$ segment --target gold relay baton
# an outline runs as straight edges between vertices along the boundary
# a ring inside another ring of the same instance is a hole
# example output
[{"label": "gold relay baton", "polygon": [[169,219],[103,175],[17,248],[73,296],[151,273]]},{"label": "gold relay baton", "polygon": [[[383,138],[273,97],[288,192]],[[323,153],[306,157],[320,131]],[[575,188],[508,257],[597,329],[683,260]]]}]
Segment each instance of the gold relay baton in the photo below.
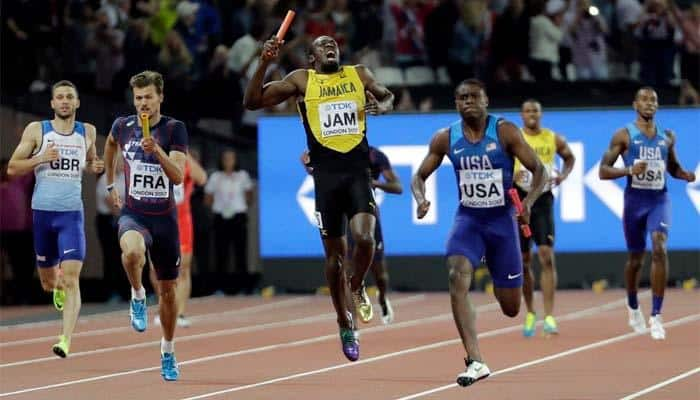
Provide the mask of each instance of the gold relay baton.
[{"label": "gold relay baton", "polygon": [[150,124],[149,115],[146,113],[141,113],[140,116],[142,127],[143,137],[145,138],[149,138],[151,137],[150,130]]}]

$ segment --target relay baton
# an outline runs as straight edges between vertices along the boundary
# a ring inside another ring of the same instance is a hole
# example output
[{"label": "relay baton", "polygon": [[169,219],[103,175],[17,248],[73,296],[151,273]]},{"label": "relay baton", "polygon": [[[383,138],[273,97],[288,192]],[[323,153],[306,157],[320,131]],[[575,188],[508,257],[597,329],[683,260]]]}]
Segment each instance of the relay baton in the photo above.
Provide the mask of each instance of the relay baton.
[{"label": "relay baton", "polygon": [[149,115],[146,113],[141,113],[140,116],[142,127],[143,137],[146,138],[150,138],[150,124]]},{"label": "relay baton", "polygon": [[[524,210],[522,203],[520,199],[517,191],[515,188],[511,188],[508,192],[515,207],[518,216],[522,215]],[[524,237],[529,238],[531,235],[531,231],[529,225],[525,224],[521,224],[521,229]]]},{"label": "relay baton", "polygon": [[292,10],[288,10],[288,11],[276,35],[277,39],[280,41],[282,41],[295,16],[295,12]]},{"label": "relay baton", "polygon": [[[286,15],[276,35],[277,40],[281,43],[283,39],[295,16],[295,12],[292,10],[288,10]],[[271,56],[270,52],[267,52],[268,56]]]}]

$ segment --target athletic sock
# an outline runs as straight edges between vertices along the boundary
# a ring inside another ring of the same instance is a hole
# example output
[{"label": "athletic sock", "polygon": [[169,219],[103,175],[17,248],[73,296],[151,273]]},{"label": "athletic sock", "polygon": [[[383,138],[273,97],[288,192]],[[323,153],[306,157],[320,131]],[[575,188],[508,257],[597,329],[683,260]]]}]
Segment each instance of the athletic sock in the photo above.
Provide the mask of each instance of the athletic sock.
[{"label": "athletic sock", "polygon": [[637,293],[636,291],[634,292],[628,292],[628,305],[630,308],[635,310],[638,309],[638,302]]},{"label": "athletic sock", "polygon": [[654,316],[661,313],[661,310],[663,302],[663,296],[658,296],[654,295],[652,298],[652,309],[651,316]]},{"label": "athletic sock", "polygon": [[133,299],[140,300],[144,300],[146,296],[145,288],[142,286],[140,289],[136,290],[132,287],[131,290],[131,294]]},{"label": "athletic sock", "polygon": [[162,354],[169,353],[173,353],[174,351],[174,341],[168,341],[164,339],[166,338],[162,338],[161,341],[161,352]]}]

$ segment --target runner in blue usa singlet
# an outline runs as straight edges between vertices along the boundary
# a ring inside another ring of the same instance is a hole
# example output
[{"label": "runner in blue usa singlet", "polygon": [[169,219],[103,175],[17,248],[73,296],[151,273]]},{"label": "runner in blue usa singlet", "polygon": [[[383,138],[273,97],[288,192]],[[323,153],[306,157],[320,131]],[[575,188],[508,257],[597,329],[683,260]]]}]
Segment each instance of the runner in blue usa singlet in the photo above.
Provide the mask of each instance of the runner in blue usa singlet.
[{"label": "runner in blue usa singlet", "polygon": [[452,163],[457,181],[459,205],[447,243],[447,265],[449,269],[449,285],[453,314],[466,354],[466,370],[458,375],[457,383],[462,386],[468,386],[490,375],[489,369],[482,359],[478,344],[475,323],[476,315],[469,294],[473,271],[484,255],[494,281],[494,293],[505,315],[512,317],[518,314],[522,293],[523,272],[518,233],[512,203],[507,191],[512,188],[514,156],[518,158],[524,167],[533,174],[531,190],[523,200],[524,212],[519,218],[521,223],[528,223],[530,208],[544,188],[546,173],[543,165],[516,126],[487,112],[488,99],[482,82],[470,79],[459,84],[455,90],[455,105],[461,116],[460,120],[437,132],[431,140],[429,151],[412,180],[412,191],[417,204],[417,218],[423,218],[429,212],[431,203],[425,197],[425,181],[440,165],[446,155]]},{"label": "runner in blue usa singlet", "polygon": [[[625,279],[628,301],[628,324],[635,332],[644,333],[647,329],[643,313],[638,303],[637,294],[644,255],[646,248],[646,236],[650,234],[652,243],[652,257],[650,278],[652,289],[652,308],[649,323],[649,331],[652,338],[656,340],[666,339],[661,314],[668,270],[666,243],[671,222],[670,213],[670,201],[667,191],[666,174],[688,182],[695,181],[695,173],[684,170],[681,166],[675,152],[676,137],[671,130],[660,128],[654,119],[658,106],[658,96],[652,87],[642,87],[637,91],[633,105],[637,115],[636,120],[620,129],[614,134],[609,147],[600,164],[599,174],[601,179],[628,178],[624,195],[623,226],[628,252],[628,259],[625,269]],[[624,168],[617,168],[612,165],[621,155],[624,161]]]}]

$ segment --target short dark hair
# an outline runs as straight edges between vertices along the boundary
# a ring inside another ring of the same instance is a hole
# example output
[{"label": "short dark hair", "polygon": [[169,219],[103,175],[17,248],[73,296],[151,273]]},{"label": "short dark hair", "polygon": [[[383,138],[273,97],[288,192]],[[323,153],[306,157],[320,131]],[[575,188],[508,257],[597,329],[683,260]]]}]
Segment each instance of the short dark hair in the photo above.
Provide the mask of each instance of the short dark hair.
[{"label": "short dark hair", "polygon": [[541,102],[538,100],[534,98],[528,98],[522,102],[521,107],[528,103],[535,103],[541,106]]},{"label": "short dark hair", "polygon": [[72,81],[65,80],[61,80],[57,82],[52,86],[52,88],[51,93],[53,98],[55,90],[60,87],[70,87],[74,89],[76,93],[77,96],[78,92],[76,85],[71,82]]},{"label": "short dark hair", "polygon": [[164,81],[163,77],[159,72],[155,71],[146,70],[135,75],[131,77],[129,82],[132,89],[135,88],[144,88],[150,85],[154,85],[158,94],[162,94],[164,87]]},{"label": "short dark hair", "polygon": [[641,86],[635,93],[635,100],[636,100],[640,92],[646,90],[656,93],[655,89],[651,86]]},{"label": "short dark hair", "polygon": [[486,93],[486,89],[485,85],[481,80],[474,78],[470,78],[462,81],[455,87],[454,93],[455,95],[457,94],[457,90],[462,86],[469,85],[473,85],[478,87],[485,93]]}]

